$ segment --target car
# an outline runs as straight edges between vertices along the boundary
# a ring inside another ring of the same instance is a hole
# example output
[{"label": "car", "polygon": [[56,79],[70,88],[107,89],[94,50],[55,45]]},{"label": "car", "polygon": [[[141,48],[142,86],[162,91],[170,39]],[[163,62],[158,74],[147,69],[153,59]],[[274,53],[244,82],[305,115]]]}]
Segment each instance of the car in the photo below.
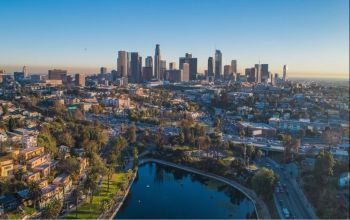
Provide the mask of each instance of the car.
[{"label": "car", "polygon": [[73,208],[73,204],[70,204],[69,207],[69,209],[72,209]]},{"label": "car", "polygon": [[284,208],[282,209],[283,215],[287,218],[291,217],[290,216],[290,214],[288,208]]}]

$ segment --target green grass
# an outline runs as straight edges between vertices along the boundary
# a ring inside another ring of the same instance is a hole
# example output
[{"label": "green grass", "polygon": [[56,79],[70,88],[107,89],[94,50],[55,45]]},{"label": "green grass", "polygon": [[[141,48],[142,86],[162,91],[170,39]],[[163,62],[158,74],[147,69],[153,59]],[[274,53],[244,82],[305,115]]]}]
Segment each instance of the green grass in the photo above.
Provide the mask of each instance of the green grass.
[{"label": "green grass", "polygon": [[24,212],[20,212],[20,211],[12,213],[9,213],[8,215],[8,219],[21,219],[25,216],[27,215],[31,215],[35,213],[37,211],[34,208],[30,207],[24,207]]},{"label": "green grass", "polygon": [[119,190],[122,183],[126,181],[127,175],[126,173],[114,173],[110,181],[109,191],[107,191],[107,177],[104,178],[98,191],[98,192],[95,193],[92,204],[90,206],[90,198],[89,198],[83,203],[78,206],[78,209],[77,218],[75,210],[70,213],[63,218],[70,219],[94,219],[98,218],[101,213],[100,206],[100,202],[104,199],[111,198],[111,196],[115,196],[118,191]]}]

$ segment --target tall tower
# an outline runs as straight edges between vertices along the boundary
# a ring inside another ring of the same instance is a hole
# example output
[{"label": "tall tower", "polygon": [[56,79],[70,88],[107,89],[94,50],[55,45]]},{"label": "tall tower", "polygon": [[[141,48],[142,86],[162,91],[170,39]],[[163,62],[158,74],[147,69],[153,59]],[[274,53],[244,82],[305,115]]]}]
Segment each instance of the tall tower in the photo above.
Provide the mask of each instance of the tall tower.
[{"label": "tall tower", "polygon": [[127,52],[125,51],[118,51],[117,69],[119,76],[123,77],[127,77],[128,71],[128,65]]},{"label": "tall tower", "polygon": [[214,75],[214,62],[213,57],[209,57],[208,59],[208,63],[207,72],[208,76],[211,77]]},{"label": "tall tower", "polygon": [[27,66],[23,66],[23,70],[22,71],[24,75],[24,77],[25,79],[28,75],[28,71]]},{"label": "tall tower", "polygon": [[237,60],[232,60],[231,63],[231,70],[233,74],[236,74],[237,72]]},{"label": "tall tower", "polygon": [[160,80],[160,70],[161,66],[160,66],[161,61],[160,46],[159,44],[156,44],[154,60],[154,77],[159,80]]},{"label": "tall tower", "polygon": [[261,65],[259,61],[259,64],[255,64],[255,82],[260,83],[261,83]]},{"label": "tall tower", "polygon": [[285,65],[283,67],[283,81],[286,81],[288,67],[289,66]]},{"label": "tall tower", "polygon": [[148,67],[153,67],[153,60],[152,56],[147,56],[145,60],[145,66]]},{"label": "tall tower", "polygon": [[222,72],[222,54],[220,50],[216,50],[215,53],[215,78],[217,79],[221,78]]}]

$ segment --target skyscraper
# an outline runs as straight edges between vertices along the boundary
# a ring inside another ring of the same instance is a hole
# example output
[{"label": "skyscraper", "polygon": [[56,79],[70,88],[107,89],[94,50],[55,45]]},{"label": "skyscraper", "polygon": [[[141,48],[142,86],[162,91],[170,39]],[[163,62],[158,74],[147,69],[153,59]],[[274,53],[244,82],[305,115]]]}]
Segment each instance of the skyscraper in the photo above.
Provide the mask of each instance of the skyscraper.
[{"label": "skyscraper", "polygon": [[118,51],[117,69],[119,76],[124,77],[126,77],[128,74],[128,65],[127,52],[125,51]]},{"label": "skyscraper", "polygon": [[166,76],[165,77],[166,73],[166,60],[161,60],[160,65],[160,80],[165,80]]},{"label": "skyscraper", "polygon": [[75,74],[75,83],[77,86],[84,87],[85,85],[85,75],[83,74],[77,73],[79,74]]},{"label": "skyscraper", "polygon": [[145,67],[152,67],[153,69],[153,57],[151,56],[147,56],[145,59]]},{"label": "skyscraper", "polygon": [[269,73],[268,64],[261,64],[261,82],[267,82],[269,78]]},{"label": "skyscraper", "polygon": [[28,70],[27,66],[23,66],[23,71],[22,69],[24,76],[25,79],[28,75]]},{"label": "skyscraper", "polygon": [[255,64],[255,82],[260,83],[261,83],[261,64]]},{"label": "skyscraper", "polygon": [[154,77],[159,80],[160,80],[160,69],[161,65],[160,63],[161,61],[160,46],[161,45],[157,44],[156,45],[154,60]]},{"label": "skyscraper", "polygon": [[285,65],[283,67],[283,81],[286,81],[288,67],[289,66]]},{"label": "skyscraper", "polygon": [[189,65],[188,63],[184,63],[183,66],[182,70],[183,70],[182,74],[182,78],[181,81],[186,81],[186,82],[190,80],[190,72]]},{"label": "skyscraper", "polygon": [[226,80],[230,80],[232,79],[232,75],[231,66],[229,65],[224,65],[224,79]]},{"label": "skyscraper", "polygon": [[245,75],[247,79],[248,82],[255,82],[255,69],[254,67],[252,68],[246,68],[245,71]]},{"label": "skyscraper", "polygon": [[51,70],[48,70],[48,76],[49,80],[62,80],[63,83],[66,83],[67,81],[67,70],[55,69]]},{"label": "skyscraper", "polygon": [[103,75],[107,73],[107,68],[105,67],[101,67],[100,70],[100,74]]},{"label": "skyscraper", "polygon": [[170,62],[169,65],[169,70],[175,70],[176,68],[176,62]]},{"label": "skyscraper", "polygon": [[216,79],[220,79],[222,74],[222,54],[220,50],[216,50],[215,53],[215,77]]},{"label": "skyscraper", "polygon": [[231,63],[231,70],[233,74],[236,74],[237,72],[237,60],[232,60]]},{"label": "skyscraper", "polygon": [[207,73],[209,77],[212,77],[214,74],[214,64],[213,57],[209,57],[208,60],[208,66]]},{"label": "skyscraper", "polygon": [[195,80],[197,77],[197,58],[192,57],[192,55],[191,53],[187,53],[186,52],[185,57],[180,57],[179,60],[179,68],[182,69],[183,69],[183,65],[184,63],[188,63],[189,65],[189,74],[190,80]]},{"label": "skyscraper", "polygon": [[138,52],[132,52],[131,55],[131,73],[128,78],[128,82],[135,83],[139,83],[141,79],[142,58],[139,56]]}]

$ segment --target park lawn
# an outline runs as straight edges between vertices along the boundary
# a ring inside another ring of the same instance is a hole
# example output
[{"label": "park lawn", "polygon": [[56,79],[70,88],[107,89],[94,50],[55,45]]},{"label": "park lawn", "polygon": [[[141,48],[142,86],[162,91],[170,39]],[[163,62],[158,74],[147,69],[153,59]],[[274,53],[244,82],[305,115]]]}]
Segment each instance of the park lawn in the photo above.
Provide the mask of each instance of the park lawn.
[{"label": "park lawn", "polygon": [[8,214],[8,219],[21,219],[27,215],[31,215],[35,213],[37,211],[34,208],[30,207],[24,207],[24,212],[16,212]]},{"label": "park lawn", "polygon": [[92,204],[90,206],[90,198],[89,198],[83,203],[78,206],[78,213],[76,218],[76,214],[75,210],[65,216],[65,218],[70,219],[97,219],[101,213],[100,204],[100,203],[103,199],[112,198],[115,196],[122,183],[127,180],[127,173],[114,173],[110,181],[109,191],[107,191],[107,177],[104,177],[99,189],[95,194],[93,200]]}]

